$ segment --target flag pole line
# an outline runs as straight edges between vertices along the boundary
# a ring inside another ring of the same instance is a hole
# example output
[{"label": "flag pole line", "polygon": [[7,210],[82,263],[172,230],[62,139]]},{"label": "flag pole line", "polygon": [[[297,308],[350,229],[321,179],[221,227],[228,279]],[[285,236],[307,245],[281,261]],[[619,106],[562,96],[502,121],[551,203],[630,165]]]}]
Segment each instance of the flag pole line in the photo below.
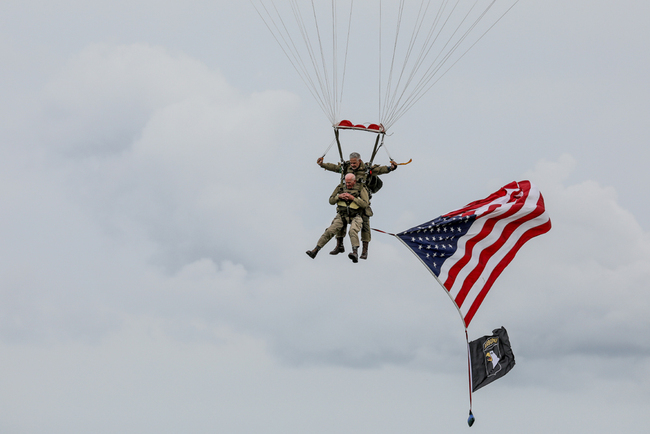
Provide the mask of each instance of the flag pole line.
[{"label": "flag pole line", "polygon": [[474,417],[472,413],[472,386],[471,363],[470,348],[469,344],[468,331],[461,311],[455,301],[435,274],[413,250],[397,235],[373,228],[373,230],[392,236],[398,239],[408,250],[412,252],[431,274],[435,279],[443,288],[452,301],[454,305],[459,313],[465,333],[468,358],[468,373],[469,395],[469,416],[468,423],[471,427],[474,421]]},{"label": "flag pole line", "polygon": [[398,239],[407,249],[413,253],[416,257],[425,267],[431,274],[440,285],[451,300],[453,304],[456,308],[460,316],[461,321],[465,330],[467,330],[467,328],[462,312],[449,292],[438,278],[438,276],[433,273],[429,267],[401,238],[394,234],[390,234],[386,232],[383,232],[387,234],[392,235]]},{"label": "flag pole line", "polygon": [[468,369],[468,375],[469,397],[469,414],[468,423],[471,428],[474,422],[474,417],[472,411],[473,404],[472,397],[472,385],[473,381],[472,377],[471,356],[470,347],[467,328],[465,328],[465,333],[467,345]]}]

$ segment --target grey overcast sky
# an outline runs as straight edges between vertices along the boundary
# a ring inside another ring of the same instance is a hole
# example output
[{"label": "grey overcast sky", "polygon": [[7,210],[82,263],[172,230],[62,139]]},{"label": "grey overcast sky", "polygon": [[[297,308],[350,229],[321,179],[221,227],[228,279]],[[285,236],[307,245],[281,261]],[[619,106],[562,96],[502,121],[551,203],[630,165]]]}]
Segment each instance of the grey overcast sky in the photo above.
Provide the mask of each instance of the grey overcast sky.
[{"label": "grey overcast sky", "polygon": [[[314,164],[333,137],[330,125],[248,1],[72,1],[2,0],[0,8],[0,433],[277,433],[288,434],[465,432],[468,403],[465,343],[461,322],[448,297],[412,254],[391,237],[374,233],[368,260],[353,264],[345,257],[327,255],[332,243],[313,261],[305,255],[335,215],[327,199],[338,178]],[[650,405],[650,263],[649,146],[650,4],[645,0],[522,1],[394,127],[387,143],[394,159],[414,162],[384,177],[384,188],[373,198],[373,227],[398,232],[479,199],[511,181],[530,178],[543,192],[554,229],[525,245],[494,286],[468,330],[473,340],[502,325],[508,328],[518,365],[506,376],[474,394],[475,433],[647,433],[643,416]]]}]

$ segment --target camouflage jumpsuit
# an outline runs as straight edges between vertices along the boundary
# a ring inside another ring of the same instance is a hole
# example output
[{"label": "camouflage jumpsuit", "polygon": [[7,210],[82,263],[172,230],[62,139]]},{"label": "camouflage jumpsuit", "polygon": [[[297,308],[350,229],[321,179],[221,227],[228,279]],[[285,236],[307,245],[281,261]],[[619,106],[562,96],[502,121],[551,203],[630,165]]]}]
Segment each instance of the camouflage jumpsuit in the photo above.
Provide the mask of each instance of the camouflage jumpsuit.
[{"label": "camouflage jumpsuit", "polygon": [[[361,160],[358,168],[356,170],[351,167],[348,161],[347,165],[346,163],[347,169],[343,174],[342,164],[324,163],[320,165],[324,170],[341,173],[343,178],[348,173],[355,174],[357,185],[366,186],[367,176],[366,166]],[[369,200],[368,206],[363,214],[362,212],[363,225],[361,235],[361,241],[368,242],[371,240],[371,231],[369,222],[369,218],[373,215]],[[373,175],[380,175],[390,173],[393,169],[389,166],[373,165],[370,171]],[[342,238],[345,234],[345,224],[335,236]],[[369,199],[371,197],[370,191],[368,192]]]},{"label": "camouflage jumpsuit", "polygon": [[[352,189],[348,189],[345,185],[337,185],[329,199],[329,204],[337,206],[337,214],[332,223],[325,231],[318,241],[317,246],[321,248],[333,237],[338,234],[340,230],[344,230],[346,224],[350,224],[349,234],[350,240],[353,247],[359,247],[360,244],[358,234],[362,227],[363,223],[362,216],[369,203],[369,198],[367,190],[360,184],[356,184]],[[348,201],[339,199],[338,195],[342,193],[348,193],[355,197],[354,201]]]}]

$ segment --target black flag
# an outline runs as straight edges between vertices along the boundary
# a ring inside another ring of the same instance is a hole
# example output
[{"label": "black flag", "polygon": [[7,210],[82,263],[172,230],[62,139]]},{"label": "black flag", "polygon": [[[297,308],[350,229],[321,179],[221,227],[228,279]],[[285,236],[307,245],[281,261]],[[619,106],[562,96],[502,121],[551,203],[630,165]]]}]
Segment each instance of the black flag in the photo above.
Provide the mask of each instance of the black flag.
[{"label": "black flag", "polygon": [[473,392],[503,376],[511,370],[515,364],[515,358],[510,346],[510,342],[505,328],[501,327],[492,331],[493,335],[482,337],[469,343],[470,358],[471,362],[472,388]]}]

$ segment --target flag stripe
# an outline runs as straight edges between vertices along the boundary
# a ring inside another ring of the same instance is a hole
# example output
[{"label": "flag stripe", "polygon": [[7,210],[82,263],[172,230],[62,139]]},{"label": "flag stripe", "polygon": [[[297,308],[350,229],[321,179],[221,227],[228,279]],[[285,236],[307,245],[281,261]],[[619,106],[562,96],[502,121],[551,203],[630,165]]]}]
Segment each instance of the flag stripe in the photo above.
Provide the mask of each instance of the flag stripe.
[{"label": "flag stripe", "polygon": [[[501,207],[501,212],[493,214],[492,217],[486,220],[479,220],[485,222],[478,234],[467,241],[467,250],[464,256],[451,266],[449,273],[449,277],[443,281],[445,287],[457,297],[460,296],[460,305],[464,296],[462,287],[457,289],[453,287],[456,279],[461,271],[468,274],[460,282],[467,282],[467,278],[472,278],[471,272],[481,265],[481,257],[485,249],[480,248],[483,246],[489,246],[491,242],[508,222],[508,219],[516,216],[524,205],[524,202],[519,201],[512,204],[505,205]],[[526,199],[530,191],[525,191]],[[473,279],[472,284],[476,281]],[[458,295],[454,294],[458,291]]]},{"label": "flag stripe", "polygon": [[[465,298],[470,290],[474,285],[483,275],[484,270],[488,267],[494,255],[502,255],[505,253],[503,249],[511,236],[523,225],[536,218],[544,211],[536,209],[535,212],[525,215],[513,221],[501,220],[495,226],[495,230],[484,240],[485,248],[479,250],[478,256],[475,267],[469,271],[466,278],[462,281],[462,285],[456,297],[458,305],[462,305]],[[538,225],[538,221],[530,224]],[[502,225],[502,230],[498,230]],[[446,284],[445,287],[450,288]]]},{"label": "flag stripe", "polygon": [[469,309],[465,310],[461,309],[464,319],[468,326],[478,309],[487,295],[487,294],[496,280],[502,272],[510,263],[512,261],[519,250],[526,242],[535,237],[543,234],[547,232],[551,229],[551,222],[549,218],[543,225],[532,228],[525,233],[517,242],[513,248],[508,253],[499,263],[492,272],[486,282],[486,283],[475,298]]},{"label": "flag stripe", "polygon": [[[466,278],[468,273],[475,267],[478,259],[478,253],[490,243],[490,238],[486,239],[489,234],[494,230],[495,226],[499,229],[508,222],[504,221],[497,226],[500,220],[506,219],[512,215],[513,206],[517,212],[521,207],[521,202],[510,203],[506,202],[501,205],[498,212],[490,212],[490,217],[486,218],[487,213],[478,214],[475,222],[466,235],[465,247],[465,251],[457,252],[450,260],[446,261],[441,273],[442,276],[441,281],[448,283],[444,286],[452,292],[453,297],[457,296],[461,286],[454,287],[454,283],[457,279],[461,281]],[[529,190],[523,190],[526,198]],[[448,277],[451,273],[452,279],[447,282]],[[456,262],[460,262],[459,266],[456,266]]]},{"label": "flag stripe", "polygon": [[[532,228],[538,226],[538,222],[531,222],[519,226],[513,233],[514,236],[504,239],[502,243],[496,244],[490,247],[499,248],[492,254],[486,248],[480,256],[484,256],[488,259],[481,260],[478,267],[473,270],[463,284],[463,290],[456,299],[457,304],[462,307],[466,304],[471,305],[478,294],[481,290],[481,285],[475,285],[476,282],[485,282],[486,286],[491,277],[497,269],[499,262],[508,254],[510,250],[516,246],[516,243],[520,236]],[[501,271],[493,277],[497,278]]]},{"label": "flag stripe", "polygon": [[[479,281],[484,282],[484,287],[487,286],[491,287],[490,282],[495,280],[503,269],[499,267],[501,263],[508,255],[511,250],[517,248],[518,237],[513,237],[504,247],[499,254],[492,257],[485,272],[481,276]],[[467,309],[474,299],[476,299],[482,288],[479,284],[472,288],[471,293],[466,302],[468,305],[464,307]],[[521,236],[531,230],[531,225],[526,225],[518,229],[516,235],[522,234]]]},{"label": "flag stripe", "polygon": [[500,190],[492,194],[486,198],[481,200],[475,201],[470,203],[464,207],[458,210],[453,211],[447,214],[443,215],[443,217],[449,217],[458,215],[462,215],[467,212],[470,212],[471,214],[475,214],[475,211],[485,205],[488,205],[498,202],[499,198],[503,197],[508,196],[508,190],[516,188],[517,182],[513,182],[503,187],[501,190]]}]

